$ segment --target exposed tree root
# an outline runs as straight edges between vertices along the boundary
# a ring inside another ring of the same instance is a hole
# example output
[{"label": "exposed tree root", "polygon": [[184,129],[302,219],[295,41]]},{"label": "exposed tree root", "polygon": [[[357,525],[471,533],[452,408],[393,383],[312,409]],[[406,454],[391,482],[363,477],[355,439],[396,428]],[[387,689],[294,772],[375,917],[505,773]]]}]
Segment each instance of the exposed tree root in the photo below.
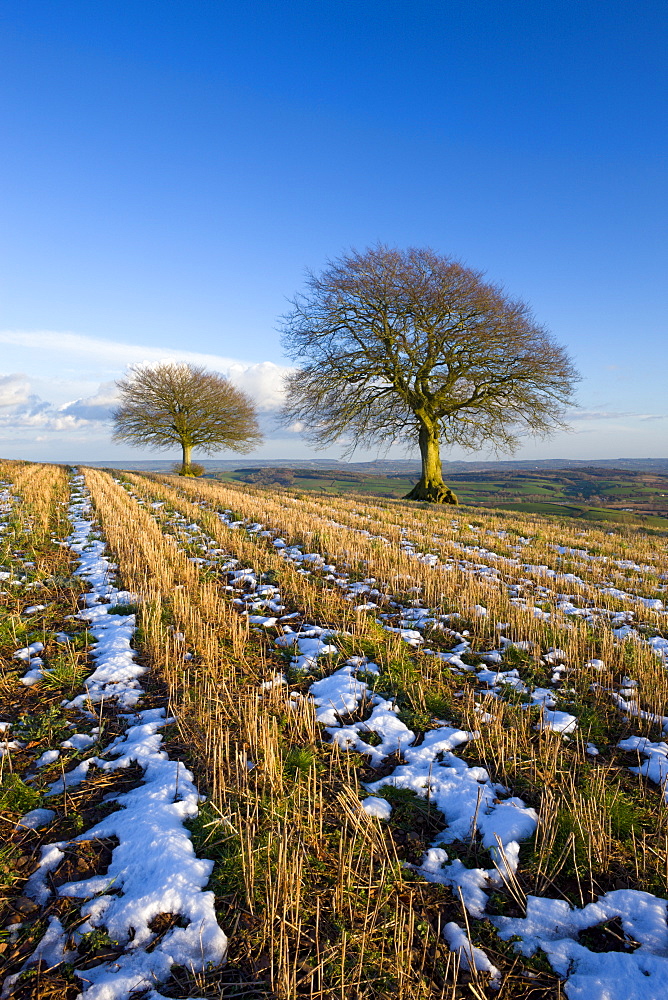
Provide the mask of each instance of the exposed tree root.
[{"label": "exposed tree root", "polygon": [[421,479],[404,498],[408,500],[423,501],[435,503],[458,504],[457,498],[453,491],[449,488],[442,481]]}]

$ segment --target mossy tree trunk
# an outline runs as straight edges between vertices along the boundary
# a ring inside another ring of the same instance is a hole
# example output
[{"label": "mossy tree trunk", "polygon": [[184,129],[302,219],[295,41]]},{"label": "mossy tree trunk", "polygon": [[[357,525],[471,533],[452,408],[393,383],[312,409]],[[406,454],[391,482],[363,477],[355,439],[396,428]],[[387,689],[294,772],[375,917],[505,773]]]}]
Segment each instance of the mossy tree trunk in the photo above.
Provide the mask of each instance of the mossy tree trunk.
[{"label": "mossy tree trunk", "polygon": [[184,474],[191,464],[192,452],[192,445],[181,439],[182,455],[182,470]]},{"label": "mossy tree trunk", "polygon": [[405,498],[412,500],[439,503],[458,504],[457,497],[443,481],[438,432],[438,425],[434,422],[420,422],[419,443],[422,465],[422,474],[420,480]]}]

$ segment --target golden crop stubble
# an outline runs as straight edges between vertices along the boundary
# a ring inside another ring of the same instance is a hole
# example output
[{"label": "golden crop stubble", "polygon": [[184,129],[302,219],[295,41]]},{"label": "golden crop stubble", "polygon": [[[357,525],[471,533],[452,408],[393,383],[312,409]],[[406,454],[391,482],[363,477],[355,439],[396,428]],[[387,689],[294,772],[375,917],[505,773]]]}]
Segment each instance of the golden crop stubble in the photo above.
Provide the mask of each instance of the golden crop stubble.
[{"label": "golden crop stubble", "polygon": [[258,578],[267,572],[280,579],[282,599],[289,605],[301,611],[306,619],[319,617],[333,627],[345,630],[357,628],[354,609],[336,590],[314,587],[312,582],[297,571],[291,563],[278,555],[275,550],[269,550],[236,530],[226,527],[214,513],[185,499],[169,486],[127,474],[128,480],[148,497],[165,499],[177,510],[199,524],[221,547],[229,555],[237,559],[242,567],[249,566],[253,568]]},{"label": "golden crop stubble", "polygon": [[58,541],[69,532],[70,528],[67,512],[69,496],[69,485],[66,471],[63,466],[21,463],[8,463],[7,474],[13,480],[11,490],[19,499],[12,509],[11,517],[18,535],[15,540],[35,564],[35,575],[38,582],[46,581],[53,588],[53,579],[69,577],[72,555],[66,546],[59,545]]},{"label": "golden crop stubble", "polygon": [[[420,602],[443,611],[461,611],[476,635],[485,636],[494,644],[496,621],[510,622],[509,637],[545,643],[547,628],[529,612],[515,607],[509,601],[506,586],[494,577],[474,575],[467,570],[441,562],[434,567],[422,563],[393,545],[387,545],[365,537],[349,528],[322,521],[316,513],[304,513],[299,505],[288,507],[263,497],[263,515],[274,529],[291,541],[327,536],[331,550],[322,554],[360,575],[375,578],[381,588],[410,602],[419,594]],[[212,484],[187,482],[183,489],[192,495],[224,508],[231,507],[249,518],[256,518],[258,511],[258,498]],[[561,617],[557,616],[563,643],[570,637]],[[474,607],[482,604],[487,610],[487,616],[475,618]],[[186,509],[189,516],[203,518],[195,505]]]},{"label": "golden crop stubble", "polygon": [[[234,673],[239,670],[247,634],[247,626],[211,581],[202,580],[196,568],[168,537],[164,536],[149,514],[140,507],[105,473],[89,469],[85,476],[109,546],[117,562],[124,586],[138,595],[141,605],[142,651],[166,682],[180,723],[207,745],[220,714],[220,706]],[[188,647],[196,650],[196,666],[183,658]]]},{"label": "golden crop stubble", "polygon": [[[389,591],[409,599],[419,594],[421,602],[444,611],[462,611],[474,638],[492,645],[496,645],[496,623],[502,621],[509,625],[505,633],[509,638],[533,643],[538,650],[556,646],[565,650],[571,672],[582,670],[587,659],[605,654],[607,674],[618,677],[626,671],[620,647],[611,641],[609,628],[603,624],[593,629],[583,627],[579,619],[564,615],[552,608],[549,622],[535,615],[531,599],[527,609],[515,606],[508,598],[507,585],[525,580],[525,566],[502,565],[503,579],[473,573],[454,564],[450,570],[446,561],[458,555],[449,546],[433,545],[428,550],[438,552],[442,561],[434,567],[423,564],[392,545],[380,544],[343,525],[332,524],[330,518],[322,519],[311,502],[305,514],[301,504],[289,504],[283,495],[277,500],[255,492],[251,495],[213,483],[187,481],[177,486],[194,497],[222,507],[232,507],[249,519],[257,516],[259,500],[263,503],[263,513],[273,528],[292,541],[326,538],[331,548],[325,557],[342,559],[359,574],[377,578]],[[603,595],[585,580],[580,584],[558,579],[555,585],[568,587],[583,604],[606,608],[613,612],[628,609],[629,605],[616,596]],[[654,670],[655,683],[642,686],[642,697],[647,693],[647,709],[654,712],[664,693],[666,679]],[[407,520],[424,522],[419,529],[395,525],[396,531],[404,530],[404,537],[428,538],[428,527],[435,519],[430,513],[419,510]],[[547,564],[554,556],[556,542],[551,533],[540,553]],[[194,505],[184,509],[190,516],[202,518],[204,514]],[[646,621],[659,624],[659,613],[647,610]],[[487,615],[477,617],[471,613],[478,604],[487,608]],[[296,598],[303,600],[314,591],[302,582],[302,594]],[[439,513],[440,520],[449,524],[453,515]],[[648,653],[642,660],[651,668],[652,654]],[[537,583],[545,582],[539,573],[533,575]],[[498,528],[498,518],[492,517],[490,523]],[[552,533],[560,528],[547,522]],[[393,517],[400,511],[395,507],[390,513]],[[356,509],[366,509],[358,501]]]},{"label": "golden crop stubble", "polygon": [[[344,569],[354,576],[374,577],[380,587],[396,593],[417,588],[421,595],[437,606],[442,605],[449,608],[470,596],[474,604],[487,585],[471,579],[470,574],[453,573],[442,566],[433,569],[417,561],[394,546],[361,536],[359,532],[345,526],[334,525],[314,512],[305,511],[299,506],[286,507],[264,497],[260,515],[275,530],[292,542],[300,541],[308,548],[309,541],[326,539],[330,549],[320,554],[336,563],[338,569]],[[187,482],[178,484],[179,492],[183,491],[214,504],[221,509],[232,507],[245,517],[255,519],[258,515],[258,499],[212,484]],[[205,525],[203,509],[193,506],[179,508]],[[302,589],[302,600],[313,590],[307,583]],[[495,581],[491,588],[497,599],[501,596]],[[229,546],[234,543],[229,534],[225,537]],[[174,497],[174,491],[160,495]],[[206,521],[206,528],[210,530],[211,521]],[[410,593],[409,598],[414,599],[416,593]]]},{"label": "golden crop stubble", "polygon": [[43,543],[49,536],[49,531],[59,523],[61,512],[56,509],[58,505],[66,502],[68,495],[68,484],[65,469],[61,466],[41,464],[31,464],[18,467],[13,473],[13,485],[22,502],[21,507],[30,519],[30,529],[36,545]]},{"label": "golden crop stubble", "polygon": [[[549,624],[508,602],[503,582],[474,576],[462,569],[434,571],[396,550],[374,547],[372,540],[361,537],[347,525],[331,525],[331,517],[263,499],[262,515],[290,540],[327,539],[335,554],[342,553],[351,568],[391,581],[407,592],[412,584],[430,605],[450,599],[454,606],[485,604],[490,614],[475,624],[480,641],[493,638],[493,621],[502,618],[512,624],[507,633],[519,639],[531,639],[540,650],[556,644],[564,650],[577,697],[601,711],[610,705],[606,689],[611,678],[632,660],[633,671],[652,671],[659,663],[638,653],[620,655],[629,646],[616,643],[608,628],[594,629],[554,612]],[[615,864],[624,848],[612,831],[615,803],[603,794],[613,780],[603,768],[581,785],[573,779],[574,759],[587,775],[583,746],[565,743],[559,734],[534,730],[535,715],[490,698],[481,704],[494,718],[482,726],[479,712],[471,710],[470,726],[480,729],[480,755],[490,771],[533,798],[540,809],[541,821],[536,848],[537,861],[529,872],[536,888],[551,891],[551,884],[577,848],[577,863],[588,858],[590,886],[594,886],[594,869]],[[288,786],[281,766],[282,738],[261,704],[247,695],[243,726],[250,737],[248,743],[262,763],[262,787],[273,797],[285,796]],[[292,874],[284,870],[288,857],[282,845],[286,825],[271,836],[272,852],[278,858],[264,907],[291,920],[289,894],[304,900],[301,868],[296,885]],[[270,860],[262,843],[260,819],[250,806],[252,795],[246,800],[245,867],[249,892],[254,891]],[[217,524],[217,535],[206,513],[164,486],[162,495],[194,520],[205,525],[228,552],[231,545],[243,557],[252,548],[257,561],[260,546]],[[248,517],[257,518],[260,499],[205,484],[187,484],[183,491],[198,498],[230,507]],[[355,835],[346,828],[337,864],[340,876],[330,903],[335,912],[346,912],[346,895],[355,876]],[[288,958],[296,940],[270,921],[263,925],[279,944],[276,978],[286,996],[295,989],[296,965]],[[249,787],[250,778],[242,779],[243,753],[237,749],[237,774],[219,791],[219,801],[230,808],[239,787]],[[645,833],[639,839],[638,878],[656,869]],[[573,834],[555,854],[555,838],[566,811]],[[601,674],[582,665],[595,651],[607,661],[608,669]],[[553,533],[537,541],[533,551],[551,559]],[[295,597],[317,589],[300,575],[293,589]],[[315,794],[313,813],[321,818],[326,810],[323,792]],[[578,593],[592,600],[597,596],[586,578]],[[284,559],[274,563],[283,581],[291,575]],[[278,711],[285,695],[280,689],[269,695]],[[426,522],[409,528],[427,538]],[[321,613],[323,594],[318,591],[315,609]],[[431,684],[433,671],[425,670],[425,683]],[[578,884],[582,893],[588,886],[584,875]],[[218,749],[219,756],[231,757],[227,748]],[[296,831],[304,819],[293,816]],[[274,553],[268,552],[264,558],[276,560]],[[630,728],[640,725],[629,719]]]},{"label": "golden crop stubble", "polygon": [[[494,642],[496,621],[509,622],[508,638],[528,641],[543,649],[558,646],[566,651],[570,669],[580,669],[591,656],[604,656],[609,675],[622,676],[629,653],[610,641],[610,628],[603,623],[593,628],[583,628],[579,619],[559,613],[552,605],[549,623],[534,612],[530,589],[527,610],[513,605],[508,598],[507,586],[533,579],[533,585],[548,583],[557,592],[563,588],[584,606],[598,607],[614,613],[640,607],[613,595],[600,593],[606,573],[610,573],[614,539],[596,528],[583,539],[582,528],[564,540],[562,524],[544,519],[513,517],[475,514],[494,533],[513,523],[515,530],[536,535],[532,558],[563,573],[553,581],[540,570],[528,570],[523,559],[499,564],[503,578],[479,575],[455,565],[448,570],[448,561],[462,556],[445,534],[454,535],[452,512],[413,511],[396,505],[383,512],[383,532],[393,526],[392,538],[408,538],[439,555],[441,562],[435,567],[428,566],[397,550],[397,546],[381,544],[344,524],[332,524],[330,515],[337,505],[329,496],[324,507],[307,500],[292,503],[284,493],[275,499],[255,489],[250,495],[236,487],[230,488],[209,482],[186,481],[182,489],[199,499],[230,507],[250,518],[257,517],[259,502],[270,525],[291,540],[326,539],[331,548],[322,554],[334,560],[341,556],[358,574],[374,577],[397,593],[413,585],[424,604],[444,610],[461,610],[468,619],[477,604],[486,607],[488,615],[468,623],[474,634]],[[564,574],[573,567],[561,565],[557,547],[565,542],[581,548],[587,545],[590,534],[597,547],[608,546],[607,562],[591,560],[579,567],[584,576],[582,583],[567,579]],[[660,663],[654,661],[656,683],[641,686],[651,712],[664,696],[665,678],[660,673]],[[379,508],[359,499],[338,501],[347,512],[354,505],[353,520],[373,528],[369,518]],[[659,612],[644,608],[643,617],[647,625],[660,631],[663,623]],[[662,551],[654,545],[654,564],[661,567]],[[433,532],[440,522],[442,535],[433,543]],[[640,659],[651,668],[653,655],[649,653]],[[388,519],[401,515],[403,523],[390,525]],[[638,544],[645,545],[649,539],[638,531]],[[647,589],[656,596],[657,576]]]},{"label": "golden crop stubble", "polygon": [[[323,852],[325,823],[333,824],[332,789],[341,787],[337,773],[343,771],[347,777],[340,794],[348,790],[359,803],[355,769],[335,743],[326,750],[331,767],[323,772],[313,764],[302,779],[286,781],[284,761],[287,747],[318,747],[312,702],[301,698],[295,707],[281,686],[262,693],[255,689],[237,690],[234,710],[238,716],[238,731],[246,737],[243,747],[235,742],[230,698],[218,698],[225,703],[219,715],[223,738],[208,747],[216,762],[217,781],[214,801],[238,834],[247,907],[262,915],[260,948],[271,950],[271,982],[281,997],[294,997],[302,980],[320,981],[324,968],[335,960],[341,963],[342,984],[365,995],[366,951],[376,951],[380,934],[385,941],[387,913],[373,897],[378,878],[382,886],[391,868],[394,885],[401,885],[401,873],[391,841],[380,835],[379,824],[358,813],[354,823],[346,820],[338,836],[338,854],[333,859],[328,848],[324,856],[331,860],[334,884],[328,875],[314,898],[305,898],[304,879],[313,884],[314,873],[305,869],[308,854]],[[346,945],[357,960],[352,972],[347,967],[345,934],[341,943],[327,946],[314,969],[304,971],[303,952],[316,937],[316,950],[321,947],[321,920],[340,911],[350,923],[364,923],[354,947]],[[408,986],[422,973],[411,969],[411,947],[401,948],[401,962],[390,948],[380,962],[395,973],[401,971],[397,996],[409,996]],[[396,924],[413,934],[413,910],[395,899]],[[366,824],[374,829],[375,852],[360,846],[360,827]],[[202,509],[192,509],[170,495],[170,503],[202,524]],[[360,916],[357,885],[364,882],[374,889]],[[287,577],[296,572],[281,560],[277,568]],[[231,540],[221,526],[216,537],[223,542]],[[299,574],[295,575],[300,588],[310,586]],[[216,692],[203,692],[210,706]],[[250,757],[255,765],[251,771],[246,767]],[[264,894],[261,901],[256,897],[260,886]],[[273,804],[267,817],[266,799]],[[391,646],[399,641],[390,637]]]}]

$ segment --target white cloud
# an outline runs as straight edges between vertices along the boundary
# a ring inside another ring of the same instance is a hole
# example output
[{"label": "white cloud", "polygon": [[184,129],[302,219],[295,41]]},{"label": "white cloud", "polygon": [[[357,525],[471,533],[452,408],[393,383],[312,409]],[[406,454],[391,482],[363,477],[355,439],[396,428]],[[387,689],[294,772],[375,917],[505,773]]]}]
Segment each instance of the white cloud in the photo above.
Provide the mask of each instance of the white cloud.
[{"label": "white cloud", "polygon": [[[246,392],[255,401],[258,411],[265,414],[272,414],[279,409],[283,401],[283,376],[288,369],[270,362],[265,362],[249,365],[234,361],[225,371],[225,375],[239,388]],[[101,384],[95,394],[77,399],[62,405],[58,412],[90,421],[106,421],[110,419],[111,412],[119,402],[119,394],[115,382],[110,381]]]},{"label": "white cloud", "polygon": [[260,411],[266,412],[279,410],[284,398],[283,385],[284,376],[291,370],[286,367],[277,365],[271,362],[262,362],[245,366],[241,363],[234,363],[227,368],[226,375],[235,385],[249,394]]},{"label": "white cloud", "polygon": [[598,421],[628,419],[634,419],[646,421],[666,419],[666,414],[646,414],[629,411],[617,411],[576,409],[569,412],[567,419],[570,421]]},{"label": "white cloud", "polygon": [[239,365],[243,368],[251,367],[252,363],[237,358],[168,347],[131,344],[64,331],[32,331],[0,330],[0,344],[16,347],[33,353],[31,358],[38,364],[47,355],[52,354],[57,356],[60,368],[67,368],[72,361],[81,368],[84,359],[108,366],[111,371],[120,374],[129,365],[173,360],[201,365],[219,372],[227,372],[232,366]]},{"label": "white cloud", "polygon": [[13,441],[20,432],[40,431],[40,438],[44,437],[44,432],[67,432],[88,426],[89,422],[82,414],[66,412],[31,391],[31,383],[25,375],[19,373],[0,377],[0,439]]},{"label": "white cloud", "polygon": [[119,395],[115,382],[106,382],[102,384],[94,395],[77,399],[58,408],[60,413],[89,421],[105,421],[110,419],[111,412],[118,402]]},{"label": "white cloud", "polygon": [[45,458],[47,450],[69,451],[70,446],[112,449],[110,417],[118,399],[115,381],[135,366],[170,361],[195,364],[226,376],[253,399],[258,410],[263,430],[269,441],[278,435],[275,416],[283,401],[283,378],[290,369],[270,361],[252,362],[226,356],[138,344],[128,344],[61,331],[0,331],[0,344],[7,364],[30,373],[0,375],[0,437],[4,450],[20,456],[38,445]]},{"label": "white cloud", "polygon": [[0,407],[12,407],[26,402],[29,398],[30,386],[26,376],[19,373],[0,376]]},{"label": "white cloud", "polygon": [[[282,387],[283,377],[291,369],[269,361],[253,362],[227,356],[165,347],[130,344],[68,332],[1,330],[0,342],[16,356],[25,359],[29,354],[31,376],[53,381],[54,374],[71,373],[67,380],[72,385],[72,374],[77,373],[82,383],[87,382],[86,388],[77,399],[63,403],[64,412],[95,420],[105,419],[102,415],[104,408],[113,406],[111,384],[132,366],[173,361],[198,365],[223,374],[251,396],[261,412],[271,412],[279,409],[283,399]],[[91,364],[101,385],[95,394],[90,396]]]},{"label": "white cloud", "polygon": [[33,395],[28,398],[26,403],[6,409],[0,416],[0,439],[7,440],[13,440],[17,432],[35,430],[42,432],[66,432],[88,426],[90,422],[68,414],[62,414],[49,403]]},{"label": "white cloud", "polygon": [[[131,366],[171,360],[196,364],[227,376],[255,400],[268,442],[260,454],[287,457],[314,454],[299,438],[304,426],[296,422],[289,428],[277,428],[274,418],[283,400],[282,381],[289,368],[276,363],[170,347],[126,343],[69,332],[0,330],[4,371],[11,374],[0,375],[0,438],[4,455],[37,459],[118,458],[126,456],[128,450],[111,442],[109,414],[115,402],[114,382]],[[568,456],[590,458],[629,454],[665,454],[664,414],[640,412],[651,397],[629,398],[621,392],[607,401],[589,401],[591,409],[576,409],[569,414],[574,433],[567,437],[559,434],[549,446],[527,443],[518,457]],[[321,457],[340,457],[344,442],[317,455]],[[444,458],[472,458],[471,454],[455,451]],[[638,412],[618,411],[613,404],[635,407]],[[253,343],[238,345],[252,353]]]}]

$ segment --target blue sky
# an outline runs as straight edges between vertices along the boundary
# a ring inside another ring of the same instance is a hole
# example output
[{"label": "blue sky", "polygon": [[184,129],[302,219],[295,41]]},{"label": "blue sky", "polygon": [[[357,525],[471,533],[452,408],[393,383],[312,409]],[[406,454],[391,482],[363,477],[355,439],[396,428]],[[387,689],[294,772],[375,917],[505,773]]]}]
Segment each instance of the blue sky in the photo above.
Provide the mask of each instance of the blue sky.
[{"label": "blue sky", "polygon": [[318,268],[344,250],[380,241],[399,246],[429,245],[486,272],[489,279],[531,303],[536,315],[570,351],[584,376],[572,433],[525,445],[520,457],[667,456],[666,127],[668,9],[663,2],[419,0],[238,2],[231,0],[7,0],[0,4],[0,131],[4,154],[0,163],[0,454],[9,457],[82,460],[142,457],[142,453],[111,444],[107,416],[115,380],[129,363],[173,357],[197,360],[226,373],[255,396],[270,434],[257,456],[304,457],[312,453],[298,436],[271,429],[285,365],[275,327],[289,297],[302,286],[305,267]]}]

